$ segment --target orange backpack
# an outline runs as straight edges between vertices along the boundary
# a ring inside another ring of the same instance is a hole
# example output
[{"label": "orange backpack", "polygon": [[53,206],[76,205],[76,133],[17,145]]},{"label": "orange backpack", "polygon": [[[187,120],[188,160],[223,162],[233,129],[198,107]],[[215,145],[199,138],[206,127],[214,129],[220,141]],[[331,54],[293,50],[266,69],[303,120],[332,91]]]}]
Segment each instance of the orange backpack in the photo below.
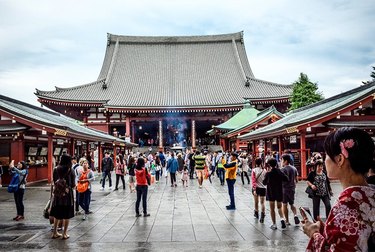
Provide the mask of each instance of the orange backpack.
[{"label": "orange backpack", "polygon": [[87,179],[88,173],[91,171],[89,170],[85,172],[83,170],[81,177],[79,179],[77,186],[77,190],[79,193],[83,193],[88,190],[89,182],[89,181],[84,182],[80,182],[80,180],[84,180]]}]

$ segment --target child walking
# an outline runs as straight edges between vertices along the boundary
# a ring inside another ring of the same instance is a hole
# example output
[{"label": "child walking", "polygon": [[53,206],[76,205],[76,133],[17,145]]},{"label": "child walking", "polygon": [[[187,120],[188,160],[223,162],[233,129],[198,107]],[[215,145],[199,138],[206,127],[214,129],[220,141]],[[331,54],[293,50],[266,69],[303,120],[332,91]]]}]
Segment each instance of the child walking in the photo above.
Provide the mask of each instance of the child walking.
[{"label": "child walking", "polygon": [[182,186],[184,187],[188,187],[189,172],[187,166],[184,166],[182,174]]}]

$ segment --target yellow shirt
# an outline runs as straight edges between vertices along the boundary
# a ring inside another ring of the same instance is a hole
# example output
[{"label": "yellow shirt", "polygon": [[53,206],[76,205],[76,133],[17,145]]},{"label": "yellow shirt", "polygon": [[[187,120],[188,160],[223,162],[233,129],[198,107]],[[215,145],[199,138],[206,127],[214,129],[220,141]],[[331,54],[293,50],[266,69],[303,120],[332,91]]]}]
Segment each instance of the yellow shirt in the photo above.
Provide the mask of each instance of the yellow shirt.
[{"label": "yellow shirt", "polygon": [[[226,171],[225,175],[225,179],[236,179],[237,173],[237,169],[238,163],[237,159],[236,159],[232,161],[231,160],[229,164],[225,164],[225,161],[223,161],[224,163],[224,167]],[[226,167],[227,165],[231,167]],[[222,159],[225,160],[225,158]]]}]

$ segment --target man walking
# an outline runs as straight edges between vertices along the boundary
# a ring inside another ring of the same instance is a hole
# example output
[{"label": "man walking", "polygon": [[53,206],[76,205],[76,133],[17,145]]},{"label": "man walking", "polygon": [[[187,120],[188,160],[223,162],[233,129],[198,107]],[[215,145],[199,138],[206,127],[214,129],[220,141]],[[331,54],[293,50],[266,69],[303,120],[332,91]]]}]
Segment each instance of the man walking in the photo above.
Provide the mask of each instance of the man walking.
[{"label": "man walking", "polygon": [[167,163],[167,170],[169,171],[171,179],[171,187],[177,187],[176,178],[176,174],[178,167],[178,162],[175,156],[174,152],[171,152],[170,154],[171,156]]},{"label": "man walking", "polygon": [[109,183],[109,188],[111,191],[112,187],[111,172],[112,170],[113,172],[114,164],[112,159],[109,155],[109,152],[105,152],[105,157],[102,161],[102,186],[100,190],[104,190],[106,178],[108,175]]},{"label": "man walking", "polygon": [[286,220],[286,225],[290,225],[288,214],[288,203],[294,215],[294,220],[296,225],[297,225],[301,222],[300,221],[297,215],[297,211],[295,206],[294,205],[296,183],[298,183],[298,173],[297,169],[293,166],[291,164],[291,158],[290,154],[283,154],[281,162],[282,167],[281,171],[290,179],[287,181],[283,181],[283,210],[284,216]]},{"label": "man walking", "polygon": [[204,170],[206,163],[206,157],[203,155],[201,155],[201,152],[197,150],[195,154],[192,159],[195,161],[195,167],[197,174],[199,186],[199,188],[203,188],[202,187],[204,176]]}]

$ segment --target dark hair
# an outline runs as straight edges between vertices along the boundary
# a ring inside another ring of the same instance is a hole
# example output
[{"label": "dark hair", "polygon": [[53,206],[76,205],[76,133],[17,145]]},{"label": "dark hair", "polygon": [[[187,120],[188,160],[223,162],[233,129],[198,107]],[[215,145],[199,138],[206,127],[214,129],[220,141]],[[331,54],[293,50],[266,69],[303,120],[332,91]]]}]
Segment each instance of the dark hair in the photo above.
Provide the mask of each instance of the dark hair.
[{"label": "dark hair", "polygon": [[316,168],[318,165],[323,165],[324,163],[322,159],[317,159],[317,160],[314,164]]},{"label": "dark hair", "polygon": [[27,169],[28,168],[26,163],[24,162],[26,161],[20,161],[19,163],[21,164],[22,168],[23,169]]},{"label": "dark hair", "polygon": [[122,154],[119,154],[118,157],[120,161],[121,164],[124,164],[124,159]]},{"label": "dark hair", "polygon": [[135,158],[132,156],[130,156],[128,165],[130,169],[130,167],[135,163]]},{"label": "dark hair", "polygon": [[272,168],[275,168],[277,166],[277,162],[276,159],[272,158],[270,158],[267,160],[267,164]]},{"label": "dark hair", "polygon": [[291,158],[290,154],[283,154],[282,157],[283,160],[288,162],[289,165],[291,162]]},{"label": "dark hair", "polygon": [[195,153],[197,155],[199,155],[201,153],[198,149]]},{"label": "dark hair", "polygon": [[71,167],[72,165],[72,157],[68,154],[63,154],[61,157],[59,165],[63,167]]},{"label": "dark hair", "polygon": [[[341,145],[348,154],[347,158],[350,163],[351,169],[356,173],[362,174],[366,174],[371,166],[373,158],[374,150],[374,144],[372,139],[368,133],[360,129],[352,127],[344,127],[330,133],[326,138],[324,143],[324,147],[325,151],[330,158],[335,162],[334,157],[342,153]],[[343,142],[347,140],[352,140],[354,143],[354,145],[350,147],[344,147]]]},{"label": "dark hair", "polygon": [[255,161],[255,165],[257,166],[261,166],[263,162],[264,161],[260,158],[257,158]]},{"label": "dark hair", "polygon": [[141,170],[145,165],[145,161],[143,157],[142,159],[141,157],[137,159],[137,163],[136,168],[137,170]]},{"label": "dark hair", "polygon": [[[108,154],[109,155],[110,154],[109,151],[107,151],[103,154]],[[89,154],[88,153],[88,155],[89,155]]]},{"label": "dark hair", "polygon": [[72,160],[77,160],[77,157],[76,156],[72,156]]}]

